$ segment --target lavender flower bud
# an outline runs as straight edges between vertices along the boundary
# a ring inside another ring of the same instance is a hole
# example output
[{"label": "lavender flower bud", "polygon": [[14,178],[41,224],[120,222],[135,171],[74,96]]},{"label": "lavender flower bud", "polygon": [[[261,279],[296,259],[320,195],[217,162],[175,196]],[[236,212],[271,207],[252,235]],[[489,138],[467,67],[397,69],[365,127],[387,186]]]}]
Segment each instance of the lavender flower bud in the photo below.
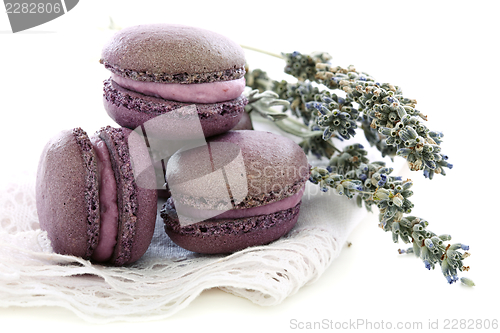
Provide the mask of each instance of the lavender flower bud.
[{"label": "lavender flower bud", "polygon": [[396,233],[392,233],[392,238],[394,243],[398,243],[398,234]]},{"label": "lavender flower bud", "polygon": [[402,227],[406,228],[410,228],[411,226],[411,221],[406,218],[402,218],[400,222],[399,222]]},{"label": "lavender flower bud", "polygon": [[385,200],[389,199],[390,192],[387,190],[383,188],[378,188],[375,193],[374,196],[380,200]]},{"label": "lavender flower bud", "polygon": [[443,242],[443,240],[436,236],[433,236],[431,239],[433,243],[437,246],[441,246]]},{"label": "lavender flower bud", "polygon": [[442,155],[440,154],[434,153],[432,154],[433,160],[436,160],[434,161],[438,162],[442,161]]},{"label": "lavender flower bud", "polygon": [[393,224],[392,222],[392,232],[395,234],[399,234],[400,232],[400,224],[398,222],[394,222]]},{"label": "lavender flower bud", "polygon": [[414,254],[418,257],[420,257],[421,250],[417,243],[415,241],[413,244],[413,250]]},{"label": "lavender flower bud", "polygon": [[405,108],[401,106],[400,105],[397,109],[397,113],[399,118],[401,119],[402,118],[407,115]]},{"label": "lavender flower bud", "polygon": [[410,180],[408,180],[404,182],[403,183],[402,185],[404,190],[408,190],[413,184],[414,183]]},{"label": "lavender flower bud", "polygon": [[392,206],[389,206],[384,214],[384,219],[387,220],[391,219],[396,213],[397,211],[396,207]]},{"label": "lavender flower bud", "polygon": [[408,244],[410,241],[408,237],[408,233],[409,232],[405,231],[399,234],[399,235],[401,239],[402,239],[405,244]]},{"label": "lavender flower bud", "polygon": [[336,189],[336,193],[339,195],[343,195],[344,193],[344,187],[340,184],[338,185],[337,185]]},{"label": "lavender flower bud", "polygon": [[452,244],[449,249],[450,250],[455,250],[460,249],[462,248],[462,244],[460,243],[454,243],[456,244]]},{"label": "lavender flower bud", "polygon": [[400,198],[403,196],[394,196],[393,198],[393,202],[397,207],[401,207],[403,204],[403,200]]},{"label": "lavender flower bud", "polygon": [[467,286],[471,287],[475,286],[474,282],[470,279],[464,277],[463,276],[460,280],[462,284]]},{"label": "lavender flower bud", "polygon": [[415,231],[412,233],[412,237],[418,242],[422,242],[422,239],[423,241],[425,237],[421,234],[418,232]]},{"label": "lavender flower bud", "polygon": [[452,240],[451,239],[451,235],[447,234],[443,234],[439,236],[438,236],[441,240],[446,241]]},{"label": "lavender flower bud", "polygon": [[387,176],[385,174],[381,174],[380,176],[380,180],[378,181],[377,186],[381,187],[381,186],[385,185],[385,184],[387,180]]},{"label": "lavender flower bud", "polygon": [[435,162],[430,160],[424,160],[424,162],[426,166],[427,167],[432,170],[436,169],[436,167],[437,167]]},{"label": "lavender flower bud", "polygon": [[421,250],[420,257],[424,262],[427,269],[430,269],[431,267],[430,261],[431,262],[429,255],[429,251],[427,247],[422,247]]},{"label": "lavender flower bud", "polygon": [[422,225],[418,224],[417,224],[413,226],[413,230],[416,231],[423,231],[424,227]]},{"label": "lavender flower bud", "polygon": [[449,271],[450,267],[448,261],[445,259],[444,259],[441,264],[441,268],[444,275],[447,276],[449,275]]},{"label": "lavender flower bud", "polygon": [[393,130],[389,128],[384,127],[380,127],[378,130],[379,133],[386,136],[391,136],[391,134]]},{"label": "lavender flower bud", "polygon": [[451,248],[446,251],[446,256],[452,260],[457,260],[461,259],[462,255],[460,252],[453,250],[452,251]]},{"label": "lavender flower bud", "polygon": [[424,240],[424,243],[426,247],[430,250],[431,250],[435,247],[434,244],[431,239],[428,238]]}]

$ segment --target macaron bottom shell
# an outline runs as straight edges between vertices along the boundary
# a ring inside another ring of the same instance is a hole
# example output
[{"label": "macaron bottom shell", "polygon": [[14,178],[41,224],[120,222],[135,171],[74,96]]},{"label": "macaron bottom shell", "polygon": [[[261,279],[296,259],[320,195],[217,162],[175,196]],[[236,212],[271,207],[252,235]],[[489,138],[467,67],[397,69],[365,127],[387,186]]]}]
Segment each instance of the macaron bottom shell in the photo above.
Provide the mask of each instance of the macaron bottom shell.
[{"label": "macaron bottom shell", "polygon": [[[117,243],[110,261],[113,265],[120,266],[132,263],[138,260],[146,251],[150,244],[154,231],[157,209],[157,194],[156,189],[151,189],[143,188],[137,185],[135,176],[132,167],[130,152],[128,148],[128,139],[132,131],[127,128],[122,128],[116,129],[109,126],[100,131],[100,137],[106,144],[109,150],[114,173],[117,184],[117,201],[119,214],[118,233]],[[141,177],[149,177],[149,182],[154,183],[155,176],[152,167],[148,173],[141,174]]]},{"label": "macaron bottom shell", "polygon": [[267,214],[236,219],[211,219],[185,226],[181,226],[174,207],[171,200],[167,200],[160,213],[165,223],[165,231],[172,241],[181,247],[194,252],[205,254],[223,254],[232,253],[249,247],[268,244],[280,238],[288,233],[294,226],[298,220],[301,202],[291,208]]},{"label": "macaron bottom shell", "polygon": [[[205,104],[199,103],[188,103],[168,100],[152,96],[148,96],[122,87],[110,79],[104,81],[104,90],[103,101],[104,107],[109,116],[121,126],[133,129],[158,116],[190,105],[196,105],[197,110],[201,126],[205,137],[211,136],[227,132],[237,125],[243,115],[245,106],[249,102],[243,95],[231,100],[222,102]],[[176,124],[177,128],[181,128],[182,124]]]}]

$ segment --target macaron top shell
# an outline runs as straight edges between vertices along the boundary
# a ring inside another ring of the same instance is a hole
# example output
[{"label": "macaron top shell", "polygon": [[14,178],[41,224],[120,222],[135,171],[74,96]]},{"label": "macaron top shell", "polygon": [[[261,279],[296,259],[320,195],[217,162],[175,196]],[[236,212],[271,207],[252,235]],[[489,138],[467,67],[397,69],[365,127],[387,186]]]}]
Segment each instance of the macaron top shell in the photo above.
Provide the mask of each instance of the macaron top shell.
[{"label": "macaron top shell", "polygon": [[113,36],[109,42],[103,48],[100,62],[115,74],[138,81],[188,83],[201,83],[239,79],[244,76],[245,71],[244,67],[245,63],[244,51],[239,45],[226,37],[214,32],[196,27],[168,24],[149,24],[129,27],[123,29]]},{"label": "macaron top shell", "polygon": [[69,254],[88,259],[97,245],[100,223],[100,217],[96,157],[89,139],[85,132],[79,128],[72,130],[65,130],[53,137],[46,145],[42,153],[37,173],[36,188],[36,196],[37,210],[41,228],[47,231],[55,252],[63,254]]}]

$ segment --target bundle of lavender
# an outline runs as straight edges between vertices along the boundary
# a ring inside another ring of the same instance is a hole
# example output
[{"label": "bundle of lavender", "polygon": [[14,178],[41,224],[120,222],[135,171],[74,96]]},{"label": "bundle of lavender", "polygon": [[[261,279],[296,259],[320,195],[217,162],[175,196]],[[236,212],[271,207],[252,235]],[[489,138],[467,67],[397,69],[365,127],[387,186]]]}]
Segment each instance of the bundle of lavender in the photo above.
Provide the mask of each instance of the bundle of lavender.
[{"label": "bundle of lavender", "polygon": [[[331,55],[321,52],[308,55],[295,52],[275,55],[286,62],[284,71],[297,80],[293,82],[273,80],[261,69],[247,70],[246,81],[251,90],[248,95],[249,102],[246,108],[246,112],[255,112],[272,121],[282,130],[301,138],[300,145],[310,157],[325,161],[324,166],[311,168],[310,181],[319,186],[322,191],[334,190],[337,194],[357,201],[359,207],[365,206],[370,212],[375,204],[379,211],[379,227],[392,233],[394,243],[401,241],[412,245],[407,249],[399,249],[399,253],[413,254],[420,258],[427,269],[434,269],[438,263],[447,282],[451,284],[459,280],[457,271],[468,271],[469,267],[463,265],[462,261],[469,256],[468,246],[460,243],[448,244],[452,237],[448,234],[438,235],[427,229],[429,223],[424,219],[410,215],[414,204],[409,199],[413,194],[411,180],[392,175],[393,168],[380,161],[370,161],[367,157],[367,151],[360,143],[353,143],[342,149],[336,148],[336,141],[349,140],[362,132],[371,146],[376,147],[383,157],[388,156],[392,161],[395,156],[405,158],[411,171],[423,171],[424,178],[432,179],[436,175],[446,175],[446,169],[452,168],[447,155],[443,154],[440,146],[443,136],[441,132],[431,130],[426,126],[427,116],[415,108],[417,101],[404,97],[400,87],[387,83],[380,83],[367,73],[359,72],[352,66],[344,68],[330,64]],[[472,280],[462,277],[461,282],[466,285],[473,286]]]}]

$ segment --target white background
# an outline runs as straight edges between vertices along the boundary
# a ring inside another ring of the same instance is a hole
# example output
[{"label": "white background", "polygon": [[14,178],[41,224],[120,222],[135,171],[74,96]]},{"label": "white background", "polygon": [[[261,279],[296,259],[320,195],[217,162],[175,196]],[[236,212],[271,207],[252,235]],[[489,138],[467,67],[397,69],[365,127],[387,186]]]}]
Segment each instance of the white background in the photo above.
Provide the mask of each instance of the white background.
[{"label": "white background", "polygon": [[[257,1],[235,2],[202,1],[99,1],[83,0],[69,13],[53,21],[21,33],[12,34],[6,13],[0,13],[0,42],[1,180],[5,181],[21,171],[34,172],[40,152],[47,139],[61,130],[80,126],[91,134],[104,125],[113,124],[102,107],[102,82],[109,75],[98,62],[102,45],[111,33],[107,28],[110,16],[121,27],[143,23],[166,22],[198,26],[219,32],[240,43],[277,53],[297,51],[307,53],[318,50],[328,52],[333,56],[332,63],[345,67],[352,64],[383,82],[389,82],[401,86],[406,97],[418,99],[417,108],[429,116],[428,128],[445,132],[443,148],[454,165],[446,177],[437,176],[431,182],[418,173],[404,173],[414,181],[413,214],[428,219],[432,232],[452,234],[454,241],[469,244],[472,256],[463,262],[472,269],[462,274],[476,281],[477,287],[467,288],[458,284],[448,285],[439,270],[427,271],[419,259],[396,254],[400,245],[392,243],[391,236],[377,228],[377,215],[369,215],[355,230],[349,239],[352,243],[317,282],[305,287],[278,306],[264,308],[218,290],[207,290],[186,308],[166,320],[136,324],[122,323],[99,326],[87,324],[69,311],[56,308],[0,308],[1,327],[67,329],[78,331],[120,329],[189,330],[218,329],[222,331],[294,331],[291,321],[314,322],[326,319],[342,323],[362,319],[373,323],[422,322],[424,328],[438,319],[441,329],[447,319],[498,319],[498,222],[498,158],[499,88],[498,44],[500,29],[496,1]],[[251,67],[260,67],[276,78],[284,78],[281,60],[247,51],[247,59]]]}]

